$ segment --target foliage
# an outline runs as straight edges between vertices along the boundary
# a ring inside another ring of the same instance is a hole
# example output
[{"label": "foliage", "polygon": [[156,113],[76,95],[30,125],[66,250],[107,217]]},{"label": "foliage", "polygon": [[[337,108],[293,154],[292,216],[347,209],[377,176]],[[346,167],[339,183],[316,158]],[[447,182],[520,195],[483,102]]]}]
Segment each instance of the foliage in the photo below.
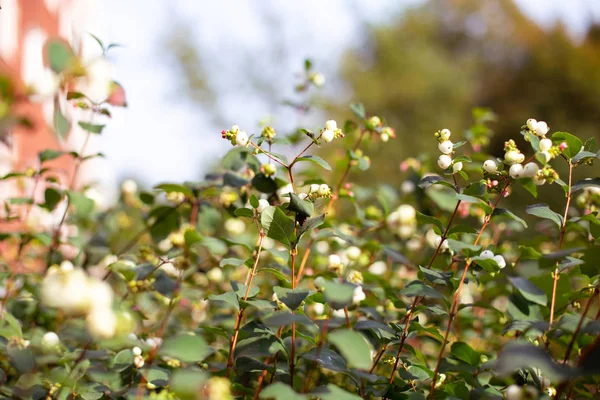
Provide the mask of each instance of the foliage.
[{"label": "foliage", "polygon": [[[38,167],[8,174],[2,180],[26,182],[33,192],[6,200],[3,218],[18,224],[18,229],[2,235],[3,292],[0,331],[0,395],[6,398],[142,399],[315,398],[325,399],[390,398],[540,398],[544,396],[590,398],[598,395],[599,322],[598,287],[600,189],[597,178],[575,181],[573,171],[586,170],[598,156],[596,145],[565,132],[551,133],[545,121],[529,120],[519,129],[528,148],[507,140],[502,158],[486,157],[480,143],[442,129],[430,137],[431,145],[441,152],[437,161],[407,159],[402,166],[419,178],[419,185],[404,184],[401,190],[376,181],[360,186],[348,178],[386,160],[369,158],[363,146],[384,146],[397,135],[385,120],[358,103],[351,105],[354,117],[340,126],[332,119],[315,131],[302,128],[291,158],[279,153],[289,145],[273,127],[266,127],[252,136],[235,124],[220,135],[235,147],[222,157],[219,169],[200,182],[167,182],[145,192],[132,181],[123,182],[119,203],[105,209],[89,189],[58,181],[47,162],[60,157],[73,157],[75,168],[92,157],[81,152],[41,152]],[[87,92],[67,92],[66,82],[54,95],[89,110],[99,118],[125,101],[93,101]],[[561,209],[550,208],[543,198],[533,200],[542,185],[556,185],[564,195]],[[503,203],[516,186],[525,188],[532,196],[520,209],[508,210]],[[324,84],[307,60],[299,93]],[[68,61],[60,71],[63,81],[93,78],[91,67],[73,74]],[[77,122],[89,135],[101,134],[103,126],[97,120]],[[333,140],[348,149],[341,158],[325,151]],[[83,88],[102,95],[106,82],[86,82]],[[565,163],[568,174],[561,177],[553,167]],[[38,184],[45,189],[43,198],[34,195]],[[68,52],[58,46],[58,60]],[[320,146],[323,158],[312,154]]]}]

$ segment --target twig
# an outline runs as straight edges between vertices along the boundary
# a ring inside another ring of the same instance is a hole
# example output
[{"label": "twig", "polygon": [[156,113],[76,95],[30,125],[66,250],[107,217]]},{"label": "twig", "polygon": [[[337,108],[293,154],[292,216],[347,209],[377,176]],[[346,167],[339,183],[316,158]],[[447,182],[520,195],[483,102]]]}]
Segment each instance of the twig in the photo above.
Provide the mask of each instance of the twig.
[{"label": "twig", "polygon": [[[233,364],[233,357],[239,333],[240,326],[242,321],[245,310],[245,308],[240,308],[235,323],[234,328],[234,332],[231,339],[230,344],[228,360],[227,365],[226,377],[229,378]],[[259,234],[260,239],[259,240],[257,255],[252,269],[252,273],[248,282],[244,296],[242,301],[246,301],[248,299],[253,278],[256,274],[256,270],[259,262],[260,256],[262,249],[263,242],[265,235],[263,231],[260,231]]]},{"label": "twig", "polygon": [[[568,215],[571,200],[572,196],[572,180],[573,164],[569,161],[569,169],[568,186],[567,199],[562,223],[560,231],[558,250],[560,250],[562,246],[565,234]],[[554,277],[550,313],[550,319],[549,321],[551,327],[554,320],[554,316],[556,297],[557,286],[560,272],[558,266],[558,261],[554,273]],[[549,340],[547,340],[546,347],[548,346]]]},{"label": "twig", "polygon": [[[429,395],[432,400],[434,398],[435,386],[443,354],[448,341],[448,336],[458,309],[458,305],[460,298],[460,294],[470,266],[473,261],[469,258],[466,264],[458,287],[454,295],[453,301],[444,338],[437,361],[432,380],[431,390]],[[476,245],[478,244],[486,228],[490,222],[493,214],[503,195],[510,184],[510,181],[507,181],[493,205],[490,214],[485,217],[482,227],[474,243]]]}]

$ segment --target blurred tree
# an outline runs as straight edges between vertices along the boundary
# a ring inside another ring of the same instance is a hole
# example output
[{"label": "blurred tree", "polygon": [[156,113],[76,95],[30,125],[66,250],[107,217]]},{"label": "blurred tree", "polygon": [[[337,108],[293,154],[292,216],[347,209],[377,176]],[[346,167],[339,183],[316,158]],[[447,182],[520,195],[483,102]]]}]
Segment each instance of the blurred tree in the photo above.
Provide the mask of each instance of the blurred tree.
[{"label": "blurred tree", "polygon": [[[398,183],[398,162],[421,151],[436,152],[433,132],[448,127],[459,137],[472,123],[471,108],[475,106],[489,107],[500,117],[493,127],[496,133],[490,144],[490,152],[502,157],[504,140],[518,135],[519,127],[529,118],[547,120],[553,130],[571,131],[582,137],[598,136],[600,114],[600,27],[591,26],[585,40],[578,42],[569,36],[564,26],[558,24],[546,32],[524,15],[512,0],[485,2],[474,0],[431,0],[401,14],[393,25],[371,27],[368,43],[362,49],[348,52],[342,65],[342,73],[354,91],[354,100],[363,102],[367,109],[386,117],[390,125],[397,127],[398,140],[380,147],[370,156],[397,160],[397,163],[376,163],[371,173]],[[362,175],[366,181],[372,177]]]}]

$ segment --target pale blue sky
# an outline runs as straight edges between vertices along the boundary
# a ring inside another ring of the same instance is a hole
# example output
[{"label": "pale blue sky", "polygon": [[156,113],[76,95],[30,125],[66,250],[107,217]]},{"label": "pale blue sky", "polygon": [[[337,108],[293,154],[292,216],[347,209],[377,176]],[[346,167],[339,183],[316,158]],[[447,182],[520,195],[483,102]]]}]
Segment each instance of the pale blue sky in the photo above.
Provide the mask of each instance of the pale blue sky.
[{"label": "pale blue sky", "polygon": [[[221,126],[213,126],[199,109],[177,99],[174,73],[161,53],[160,40],[173,26],[174,16],[179,15],[194,25],[196,40],[206,53],[215,59],[214,66],[222,71],[212,83],[224,94],[219,105],[233,121],[251,131],[256,127],[257,120],[271,112],[269,105],[254,100],[251,92],[244,83],[237,81],[236,68],[244,69],[234,50],[239,46],[259,52],[271,43],[259,17],[262,8],[269,8],[271,16],[284,21],[281,36],[289,56],[269,70],[276,71],[278,82],[291,85],[304,57],[310,56],[327,76],[328,85],[324,90],[325,95],[345,95],[335,74],[336,65],[343,51],[359,39],[360,31],[353,15],[362,15],[372,22],[386,22],[399,3],[409,5],[419,0],[396,1],[392,0],[269,1],[255,2],[246,0],[195,1],[189,0],[137,1],[105,0],[97,1],[89,30],[107,41],[126,45],[112,53],[116,77],[127,90],[129,108],[116,113],[99,142],[100,148],[108,158],[99,178],[109,187],[122,178],[133,177],[149,186],[164,181],[198,180],[217,156],[227,151],[230,145],[220,139]],[[526,13],[543,26],[550,26],[561,18],[575,36],[581,35],[590,19],[600,19],[600,0],[516,0]],[[283,124],[290,114],[285,114],[276,121]]]}]

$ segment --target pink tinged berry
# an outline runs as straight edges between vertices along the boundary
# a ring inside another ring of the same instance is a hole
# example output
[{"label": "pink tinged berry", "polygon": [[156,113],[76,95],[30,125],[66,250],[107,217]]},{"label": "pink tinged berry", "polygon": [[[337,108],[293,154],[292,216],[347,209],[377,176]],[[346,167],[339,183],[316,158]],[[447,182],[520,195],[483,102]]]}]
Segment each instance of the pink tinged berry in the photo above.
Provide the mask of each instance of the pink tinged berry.
[{"label": "pink tinged berry", "polygon": [[560,143],[559,147],[561,151],[564,151],[568,146],[566,142],[561,142],[563,143]]},{"label": "pink tinged berry", "polygon": [[491,183],[491,185],[495,187],[496,186],[497,186],[499,182],[497,180],[493,180]]},{"label": "pink tinged berry", "polygon": [[350,184],[352,183],[345,183],[344,186],[345,189],[348,190],[350,189],[352,185]]}]

